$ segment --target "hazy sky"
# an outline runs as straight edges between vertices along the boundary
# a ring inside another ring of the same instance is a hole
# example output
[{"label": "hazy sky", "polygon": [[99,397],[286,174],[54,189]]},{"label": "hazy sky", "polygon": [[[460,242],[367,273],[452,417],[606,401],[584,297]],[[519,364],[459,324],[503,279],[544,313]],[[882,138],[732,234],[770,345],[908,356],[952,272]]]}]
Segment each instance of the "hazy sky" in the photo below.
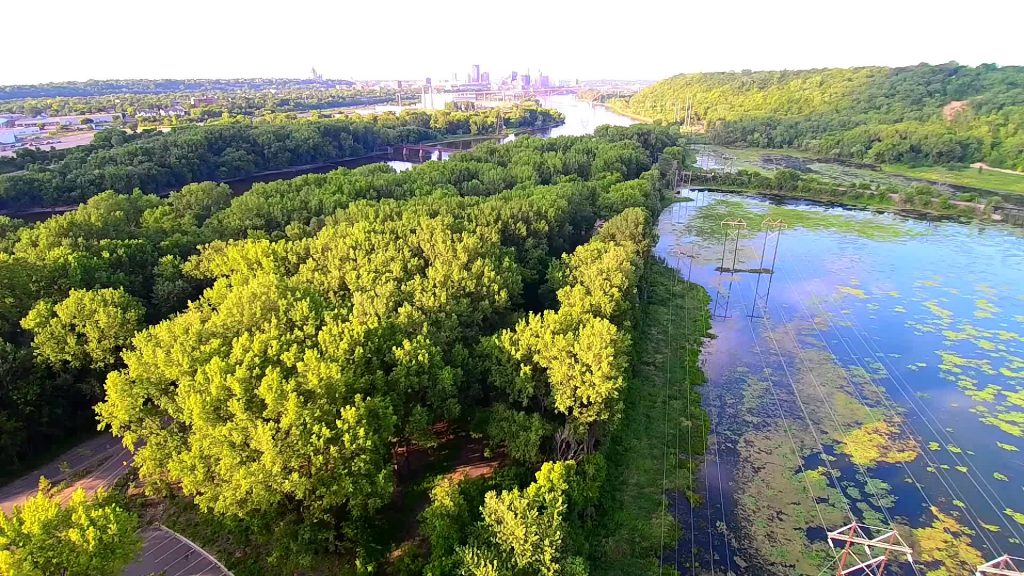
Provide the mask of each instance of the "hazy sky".
[{"label": "hazy sky", "polygon": [[679,72],[868,65],[907,65],[922,62],[1024,64],[1024,0],[703,0],[632,0],[628,1],[506,0],[289,0],[177,0],[173,2],[126,0],[52,0],[37,5],[17,2],[17,9],[4,11],[0,37],[0,84],[115,78],[307,77],[312,66],[329,78],[377,79],[463,76],[474,62],[498,77],[510,70],[540,69],[556,78],[662,78]]}]

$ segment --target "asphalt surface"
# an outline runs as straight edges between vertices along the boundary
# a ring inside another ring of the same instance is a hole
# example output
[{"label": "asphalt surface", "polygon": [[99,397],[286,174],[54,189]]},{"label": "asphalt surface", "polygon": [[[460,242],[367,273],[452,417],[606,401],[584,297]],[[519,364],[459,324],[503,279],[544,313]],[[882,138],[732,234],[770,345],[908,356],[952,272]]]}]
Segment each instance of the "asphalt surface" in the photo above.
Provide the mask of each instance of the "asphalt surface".
[{"label": "asphalt surface", "polygon": [[25,475],[0,489],[0,509],[9,514],[14,506],[22,503],[37,492],[40,477],[46,477],[53,485],[71,478],[77,479],[59,495],[62,502],[68,501],[74,489],[82,486],[90,495],[101,487],[109,487],[129,469],[124,463],[130,460],[130,455],[121,442],[109,433],[105,433],[81,444],[65,453],[48,464]]},{"label": "asphalt surface", "polygon": [[152,526],[142,532],[143,548],[141,556],[123,572],[121,576],[149,576],[155,574],[170,576],[233,576],[210,556],[189,541],[162,526]]},{"label": "asphalt surface", "polygon": [[[46,477],[53,485],[67,481],[68,485],[56,495],[61,504],[67,503],[79,487],[92,496],[99,488],[111,488],[130,468],[132,455],[117,438],[106,432],[81,444],[45,465],[0,488],[0,508],[6,514],[37,492],[40,477]],[[232,576],[215,559],[193,543],[158,524],[142,531],[143,549],[138,559],[123,572],[123,576],[150,576],[156,574],[163,576]]]}]

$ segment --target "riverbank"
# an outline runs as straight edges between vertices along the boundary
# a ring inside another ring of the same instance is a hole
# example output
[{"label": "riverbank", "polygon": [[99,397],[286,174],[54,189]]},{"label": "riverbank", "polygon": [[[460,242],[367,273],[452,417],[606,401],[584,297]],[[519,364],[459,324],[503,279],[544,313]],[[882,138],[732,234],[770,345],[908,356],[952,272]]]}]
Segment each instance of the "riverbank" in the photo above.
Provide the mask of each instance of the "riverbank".
[{"label": "riverbank", "polygon": [[874,209],[919,216],[939,216],[964,220],[1001,222],[1016,225],[1024,225],[1024,208],[1002,202],[996,197],[981,199],[953,194],[922,185],[915,185],[905,188],[893,186],[873,187],[863,182],[838,185],[822,178],[792,170],[768,173],[748,170],[733,172],[694,172],[690,187],[763,196],[767,195],[815,201],[841,206]]},{"label": "riverbank", "polygon": [[610,438],[605,454],[608,470],[601,500],[605,505],[594,524],[592,562],[595,576],[630,574],[635,576],[659,574],[658,557],[669,547],[674,547],[684,528],[675,520],[700,499],[700,486],[694,487],[707,442],[708,417],[701,403],[700,389],[705,379],[698,362],[702,342],[709,336],[708,295],[701,286],[682,280],[677,272],[658,260],[649,265],[644,292],[643,311],[635,351],[633,378],[626,390],[622,420]]},{"label": "riverbank", "polygon": [[816,153],[798,149],[757,148],[690,144],[699,156],[698,165],[702,168],[723,169],[727,171],[756,170],[770,173],[783,169],[795,170],[804,175],[813,175],[845,186],[866,183],[874,187],[895,186],[928,185],[948,193],[974,195],[980,197],[1002,196],[1003,200],[1017,204],[1024,200],[1024,175],[957,167],[939,166],[913,167],[902,165],[881,165],[824,157]]},{"label": "riverbank", "polygon": [[[961,221],[965,222],[976,221],[1001,222],[1002,220],[979,214],[976,208],[969,208],[965,205],[957,208],[944,209],[913,206],[902,206],[880,200],[861,200],[850,198],[808,195],[797,192],[787,192],[775,190],[757,190],[749,188],[733,186],[694,186],[706,191],[742,194],[753,197],[795,200],[801,200],[817,204],[845,208],[867,209],[872,211],[893,213],[908,216]],[[690,201],[685,197],[681,197],[678,201]],[[971,206],[979,207],[984,205],[971,204]]]},{"label": "riverbank", "polygon": [[653,123],[653,119],[633,113],[612,101],[605,103],[594,103],[595,105],[603,107],[612,112],[629,118],[635,120],[640,123],[648,124]]},{"label": "riverbank", "polygon": [[884,172],[913,178],[954,185],[987,190],[998,193],[1024,194],[1024,174],[998,169],[956,168],[938,166],[916,167],[897,165],[886,165],[881,167]]},{"label": "riverbank", "polygon": [[516,128],[503,130],[501,133],[493,134],[484,134],[468,135],[464,134],[456,135],[452,135],[441,139],[423,143],[420,145],[429,145],[450,144],[454,142],[467,142],[475,145],[484,141],[500,141],[510,136],[515,136],[533,134],[539,133],[548,130],[564,125],[565,121],[553,123],[546,123],[538,127],[528,128]]}]

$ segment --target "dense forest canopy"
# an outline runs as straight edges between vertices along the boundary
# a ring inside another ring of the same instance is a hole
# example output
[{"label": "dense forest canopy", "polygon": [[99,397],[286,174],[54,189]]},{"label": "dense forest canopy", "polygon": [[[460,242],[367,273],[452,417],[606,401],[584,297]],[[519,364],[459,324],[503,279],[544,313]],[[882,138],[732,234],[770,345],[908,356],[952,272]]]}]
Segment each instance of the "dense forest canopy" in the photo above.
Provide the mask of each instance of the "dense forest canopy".
[{"label": "dense forest canopy", "polygon": [[[443,110],[430,112],[407,110],[400,114],[388,113],[342,119],[268,122],[231,122],[180,128],[164,133],[135,135],[112,129],[100,132],[92,144],[68,150],[45,153],[22,151],[7,163],[21,164],[19,172],[0,176],[0,209],[19,209],[60,205],[83,201],[103,191],[130,192],[135,189],[151,193],[164,192],[194,182],[242,177],[265,171],[325,162],[372,153],[388,145],[435,140],[447,135],[495,133],[499,111],[492,109],[469,112]],[[559,112],[527,104],[500,111],[505,128],[535,128],[560,123],[564,119]]]},{"label": "dense forest canopy", "polygon": [[689,103],[691,126],[703,127],[712,142],[771,148],[796,147],[835,157],[881,163],[938,164],[984,162],[1000,167],[1024,170],[1024,67],[985,65],[972,67],[949,63],[895,68],[873,67],[842,69],[681,74],[648,87],[620,105],[630,112],[658,121],[686,123]]},{"label": "dense forest canopy", "polygon": [[[344,87],[297,87],[258,91],[221,91],[150,93],[121,93],[93,96],[51,96],[0,101],[0,114],[20,114],[33,117],[88,114],[103,112],[116,112],[125,115],[132,122],[142,125],[178,125],[202,122],[226,116],[260,116],[276,113],[285,113],[393,102],[398,98],[398,91],[391,89],[360,89]],[[419,94],[406,90],[401,95],[407,103],[419,98]]]},{"label": "dense forest canopy", "polygon": [[[382,560],[373,536],[400,482],[400,454],[437,445],[439,424],[463,426],[483,438],[502,472],[477,482],[439,484],[423,522],[431,554],[410,561],[407,573],[434,573],[586,574],[591,550],[583,537],[603,479],[603,442],[620,417],[642,277],[652,240],[651,219],[685,160],[678,131],[663,126],[599,127],[594,137],[522,138],[505,145],[485,144],[445,162],[430,162],[401,173],[381,164],[263,184],[234,199],[224,184],[191,184],[165,198],[136,192],[98,194],[76,210],[31,226],[0,217],[0,462],[12,467],[28,455],[26,437],[35,451],[93,420],[94,402],[102,422],[136,448],[138,473],[152,491],[175,485],[208,513],[248,527],[241,532],[268,544],[275,552],[259,561],[285,563],[294,570],[324,551],[339,551],[366,567]],[[525,531],[539,545],[525,547],[512,534]]]}]

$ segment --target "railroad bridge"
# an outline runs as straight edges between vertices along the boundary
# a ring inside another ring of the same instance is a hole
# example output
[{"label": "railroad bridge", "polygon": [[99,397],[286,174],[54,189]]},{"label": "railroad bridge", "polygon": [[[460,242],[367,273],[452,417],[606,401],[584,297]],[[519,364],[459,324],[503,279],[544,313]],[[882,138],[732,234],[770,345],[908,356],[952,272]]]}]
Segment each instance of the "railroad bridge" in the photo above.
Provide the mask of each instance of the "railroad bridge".
[{"label": "railroad bridge", "polygon": [[417,158],[419,162],[432,159],[443,160],[451,156],[465,150],[447,147],[442,144],[402,144],[389,147],[387,153],[395,157],[400,157],[404,160],[408,160],[411,158]]}]

